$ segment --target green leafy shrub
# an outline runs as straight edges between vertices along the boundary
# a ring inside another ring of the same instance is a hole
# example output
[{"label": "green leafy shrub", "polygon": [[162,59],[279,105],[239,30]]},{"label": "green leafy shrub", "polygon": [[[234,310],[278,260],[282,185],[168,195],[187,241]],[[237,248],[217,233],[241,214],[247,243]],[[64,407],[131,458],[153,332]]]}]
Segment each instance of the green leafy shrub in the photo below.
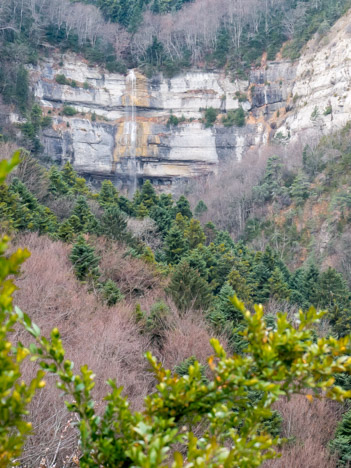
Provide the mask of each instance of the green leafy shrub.
[{"label": "green leafy shrub", "polygon": [[167,122],[167,126],[177,126],[179,123],[179,118],[176,116],[172,114],[171,114]]},{"label": "green leafy shrub", "polygon": [[246,93],[239,91],[238,90],[235,94],[236,97],[240,103],[242,103],[248,101],[248,98]]},{"label": "green leafy shrub", "polygon": [[[181,377],[184,376],[189,375],[189,371],[192,365],[193,367],[197,361],[196,357],[192,356],[191,356],[180,363],[174,367],[174,372]],[[203,381],[204,383],[208,383],[208,379],[206,377],[206,371],[205,366],[204,366],[200,364],[200,370],[202,374]]]},{"label": "green leafy shrub", "polygon": [[55,80],[58,84],[63,85],[68,85],[70,84],[70,80],[66,78],[67,77],[63,74],[58,74],[55,76]]},{"label": "green leafy shrub", "polygon": [[77,114],[78,112],[75,108],[71,106],[65,105],[63,108],[63,114],[66,116],[73,116]]},{"label": "green leafy shrub", "polygon": [[42,119],[41,125],[43,129],[44,128],[51,127],[52,125],[52,118],[49,116],[44,116]]},{"label": "green leafy shrub", "polygon": [[228,111],[228,113],[222,118],[222,122],[225,127],[229,127],[233,126],[242,127],[246,124],[245,117],[245,113],[242,107],[239,108],[234,110]]},{"label": "green leafy shrub", "polygon": [[210,107],[205,110],[204,118],[205,120],[205,128],[207,128],[212,127],[215,122],[217,118],[218,112],[219,111],[213,108],[214,107]]},{"label": "green leafy shrub", "polygon": [[316,121],[320,115],[320,114],[319,110],[317,106],[315,106],[315,107],[312,113],[311,112],[310,120],[312,121]]}]

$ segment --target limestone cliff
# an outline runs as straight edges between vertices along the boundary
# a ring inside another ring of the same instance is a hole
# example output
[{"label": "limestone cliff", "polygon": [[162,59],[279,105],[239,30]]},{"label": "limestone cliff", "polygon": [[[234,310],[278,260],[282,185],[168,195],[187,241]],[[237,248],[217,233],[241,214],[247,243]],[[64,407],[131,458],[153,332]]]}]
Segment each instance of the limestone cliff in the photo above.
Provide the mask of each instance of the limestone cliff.
[{"label": "limestone cliff", "polygon": [[[39,99],[45,111],[53,117],[53,127],[42,134],[46,154],[59,161],[71,160],[78,172],[103,177],[113,177],[122,182],[136,175],[139,179],[150,178],[163,184],[171,181],[175,178],[187,178],[215,172],[220,160],[235,155],[239,160],[247,147],[260,142],[260,137],[255,124],[240,129],[215,127],[206,129],[200,121],[203,115],[202,108],[213,107],[223,112],[240,107],[236,95],[249,86],[246,82],[232,82],[223,73],[190,72],[171,79],[166,79],[161,75],[148,79],[136,71],[131,71],[127,76],[105,73],[97,67],[90,67],[75,55],[66,55],[59,66],[57,57],[52,57],[31,70],[31,74],[35,95]],[[167,124],[171,114],[183,120],[176,126]],[[71,84],[57,84],[56,77],[63,74]],[[66,116],[68,105],[78,112],[72,116]],[[251,105],[247,102],[243,104],[248,110]]]},{"label": "limestone cliff", "polygon": [[[120,185],[134,178],[142,179],[150,178],[156,183],[165,184],[181,179],[215,173],[220,162],[229,158],[241,159],[247,150],[265,144],[270,140],[287,143],[307,131],[329,131],[344,124],[348,120],[351,107],[351,78],[349,14],[336,23],[329,35],[319,42],[315,39],[309,43],[300,60],[296,63],[280,60],[273,62],[263,62],[262,67],[252,70],[247,81],[233,81],[222,72],[191,71],[169,79],[160,74],[149,79],[135,70],[124,76],[90,66],[82,59],[72,54],[51,57],[30,70],[35,95],[47,113],[53,117],[53,127],[43,132],[42,139],[46,154],[58,161],[70,160],[78,172],[98,178],[112,178]],[[218,118],[214,127],[206,128],[202,122],[203,109],[210,107],[218,109],[223,114],[240,106],[248,113],[246,127],[224,127]],[[181,120],[178,125],[167,125],[171,114]],[[59,84],[56,78],[64,74],[67,84]]]}]

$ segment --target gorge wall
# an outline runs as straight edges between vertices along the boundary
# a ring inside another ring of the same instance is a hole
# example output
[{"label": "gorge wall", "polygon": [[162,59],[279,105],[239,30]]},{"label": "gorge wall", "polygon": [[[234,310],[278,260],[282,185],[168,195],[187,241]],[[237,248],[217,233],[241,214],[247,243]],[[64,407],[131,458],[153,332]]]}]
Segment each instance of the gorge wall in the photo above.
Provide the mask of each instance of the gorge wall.
[{"label": "gorge wall", "polygon": [[[233,81],[223,72],[190,71],[169,79],[160,74],[149,79],[133,69],[127,76],[111,73],[88,64],[76,55],[53,56],[42,61],[30,70],[33,89],[45,112],[53,118],[52,128],[43,131],[42,138],[45,153],[58,162],[71,161],[78,172],[96,178],[111,178],[118,185],[148,178],[163,185],[179,180],[215,173],[220,163],[230,158],[240,160],[248,149],[262,146],[273,140],[276,144],[286,144],[297,139],[302,133],[330,131],[343,125],[349,120],[351,108],[351,68],[350,13],[334,25],[328,36],[321,39],[316,38],[307,45],[301,59],[295,63],[282,60],[266,63],[263,58],[261,67],[252,70],[247,81]],[[223,127],[220,116],[241,106],[247,112],[247,124],[243,127]],[[214,127],[206,128],[202,121],[204,108],[217,108],[220,114]],[[171,115],[182,119],[178,125],[167,125]],[[64,75],[70,84],[57,84],[57,75]]]}]

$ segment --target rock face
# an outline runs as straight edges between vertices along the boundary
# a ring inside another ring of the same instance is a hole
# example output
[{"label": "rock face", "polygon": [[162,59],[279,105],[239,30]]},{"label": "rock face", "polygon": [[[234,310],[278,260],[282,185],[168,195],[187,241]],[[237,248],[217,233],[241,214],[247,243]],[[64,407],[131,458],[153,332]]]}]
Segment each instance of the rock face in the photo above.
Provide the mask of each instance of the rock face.
[{"label": "rock face", "polygon": [[300,60],[296,65],[296,77],[292,90],[294,105],[294,110],[288,116],[278,131],[285,136],[290,137],[292,141],[296,141],[304,134],[316,133],[325,134],[341,128],[350,120],[351,112],[351,10],[337,22],[326,37],[320,39],[316,38],[308,44]]},{"label": "rock face", "polygon": [[[230,158],[240,161],[248,149],[261,146],[273,139],[277,143],[287,144],[307,132],[324,132],[339,128],[348,121],[351,108],[351,48],[350,13],[335,24],[329,36],[319,42],[316,38],[308,44],[300,60],[296,63],[281,60],[266,63],[260,68],[252,70],[247,81],[232,81],[222,72],[191,71],[169,79],[160,74],[149,79],[132,69],[127,76],[109,73],[96,67],[89,66],[85,61],[74,55],[67,55],[44,60],[30,70],[34,92],[44,109],[53,119],[53,126],[43,132],[42,139],[46,154],[58,162],[71,161],[78,172],[96,178],[112,178],[118,186],[151,178],[154,183],[164,185],[179,180],[215,173],[220,163]],[[247,124],[243,127],[224,127],[221,123],[221,115],[241,107],[247,112]],[[210,107],[217,109],[220,115],[213,127],[205,128],[203,110]],[[58,75],[64,75],[68,84],[59,84]],[[176,125],[170,125],[176,118],[180,122]]]},{"label": "rock face", "polygon": [[[213,107],[222,114],[243,106],[246,111],[252,109],[249,100],[240,103],[238,96],[243,100],[243,92],[248,90],[249,83],[241,81],[232,82],[222,73],[194,71],[169,79],[161,75],[148,79],[136,71],[130,71],[127,76],[105,73],[97,67],[91,67],[75,55],[65,55],[60,67],[58,58],[52,58],[31,69],[31,76],[35,94],[45,110],[53,119],[53,126],[43,132],[42,139],[46,155],[60,162],[70,160],[78,172],[95,177],[111,178],[122,184],[136,177],[140,180],[148,178],[159,184],[167,184],[175,180],[205,175],[216,172],[219,162],[228,158],[240,159],[248,147],[262,143],[266,137],[262,127],[253,122],[242,128],[217,125],[207,129],[201,121],[204,113],[202,109]],[[57,75],[64,75],[69,83],[64,85],[57,83]],[[171,115],[181,121],[175,126],[168,123]],[[69,113],[72,107],[77,113],[71,116],[65,115]]]}]

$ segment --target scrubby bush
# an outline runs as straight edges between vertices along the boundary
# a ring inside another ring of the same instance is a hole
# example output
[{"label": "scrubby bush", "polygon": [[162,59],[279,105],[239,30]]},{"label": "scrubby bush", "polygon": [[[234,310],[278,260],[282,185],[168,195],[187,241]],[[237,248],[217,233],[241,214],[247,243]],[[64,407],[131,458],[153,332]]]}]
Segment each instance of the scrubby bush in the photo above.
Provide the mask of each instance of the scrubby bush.
[{"label": "scrubby bush", "polygon": [[72,116],[76,115],[78,111],[73,107],[71,106],[65,105],[63,108],[63,114],[66,116]]},{"label": "scrubby bush", "polygon": [[242,107],[239,108],[239,109],[228,111],[228,113],[222,118],[222,122],[225,127],[229,127],[233,126],[242,127],[245,125],[245,113]]},{"label": "scrubby bush", "polygon": [[55,80],[58,84],[63,85],[68,85],[70,84],[70,80],[68,80],[64,74],[58,74],[55,76]]},{"label": "scrubby bush", "polygon": [[214,107],[210,107],[205,110],[204,118],[205,120],[205,127],[207,128],[212,127],[215,122],[217,118],[218,112],[219,111],[213,108]]}]

